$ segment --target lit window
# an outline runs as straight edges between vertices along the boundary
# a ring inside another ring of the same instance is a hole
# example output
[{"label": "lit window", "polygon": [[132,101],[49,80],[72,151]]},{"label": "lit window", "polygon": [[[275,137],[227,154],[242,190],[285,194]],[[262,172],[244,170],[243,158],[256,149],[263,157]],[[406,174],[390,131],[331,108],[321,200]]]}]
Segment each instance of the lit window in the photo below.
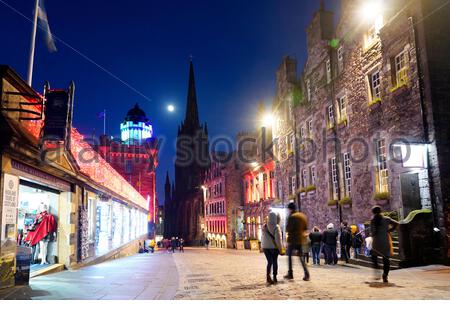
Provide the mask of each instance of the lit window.
[{"label": "lit window", "polygon": [[379,15],[375,20],[371,27],[369,29],[365,36],[365,48],[367,49],[375,44],[379,41],[379,33],[381,29],[383,26],[384,21],[383,20],[383,16]]},{"label": "lit window", "polygon": [[407,53],[403,52],[402,53],[396,56],[395,59],[395,81],[396,81],[395,85],[399,86],[407,83],[408,80],[407,77],[406,54]]},{"label": "lit window", "polygon": [[296,188],[297,190],[296,183],[296,177],[294,176],[292,177],[291,178],[291,189],[292,195],[295,195],[296,193]]},{"label": "lit window", "polygon": [[332,188],[331,190],[332,198],[336,200],[339,192],[339,184],[338,179],[337,164],[336,159],[334,156],[330,161],[330,174],[331,186]]},{"label": "lit window", "polygon": [[327,83],[330,83],[331,81],[331,62],[329,58],[326,62],[326,73]]},{"label": "lit window", "polygon": [[381,87],[380,70],[376,71],[370,75],[370,79],[371,97],[372,101],[376,99],[382,98],[381,97]]},{"label": "lit window", "polygon": [[378,177],[377,182],[377,186],[378,192],[389,192],[389,188],[388,181],[389,175],[387,167],[387,153],[385,141],[386,140],[382,139],[377,141],[376,145],[377,157],[377,168],[378,172],[377,173]]},{"label": "lit window", "polygon": [[305,188],[306,188],[308,184],[307,177],[308,174],[306,169],[303,169],[302,172],[302,187]]},{"label": "lit window", "polygon": [[328,108],[327,113],[328,117],[328,121],[329,127],[333,127],[335,123],[334,110],[333,104],[332,106],[331,104]]},{"label": "lit window", "polygon": [[338,71],[339,73],[342,72],[344,65],[344,50],[343,46],[340,46],[337,51],[338,63]]},{"label": "lit window", "polygon": [[347,107],[346,98],[345,96],[338,98],[338,104],[340,116],[341,121],[342,120],[347,119]]},{"label": "lit window", "polygon": [[349,196],[350,196],[351,192],[351,162],[350,153],[344,153],[344,171],[345,181],[346,195]]},{"label": "lit window", "polygon": [[315,166],[311,166],[310,171],[311,180],[311,184],[314,185],[316,184],[316,168]]}]

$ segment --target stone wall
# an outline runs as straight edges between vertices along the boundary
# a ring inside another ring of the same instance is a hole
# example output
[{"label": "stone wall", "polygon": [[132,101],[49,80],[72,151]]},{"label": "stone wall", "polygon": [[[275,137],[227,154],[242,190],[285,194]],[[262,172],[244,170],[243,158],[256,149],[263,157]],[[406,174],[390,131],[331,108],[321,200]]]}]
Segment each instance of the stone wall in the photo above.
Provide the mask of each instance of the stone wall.
[{"label": "stone wall", "polygon": [[[363,223],[371,217],[370,208],[379,203],[373,199],[376,192],[377,165],[376,140],[385,139],[388,154],[387,165],[388,173],[389,199],[382,204],[384,210],[401,212],[403,208],[400,180],[400,175],[415,171],[404,167],[395,157],[394,148],[400,138],[407,142],[423,144],[427,141],[424,130],[414,32],[409,16],[416,14],[417,7],[412,6],[398,13],[394,10],[389,16],[384,17],[384,25],[375,41],[367,46],[365,41],[370,25],[355,23],[354,16],[344,11],[337,26],[335,35],[333,40],[320,37],[321,17],[326,20],[329,14],[323,11],[316,14],[307,32],[315,34],[308,34],[308,57],[300,79],[303,100],[294,109],[297,138],[302,129],[307,132],[308,122],[313,120],[313,131],[311,136],[298,143],[300,161],[298,173],[299,186],[313,184],[310,167],[315,166],[316,173],[315,190],[300,194],[300,208],[309,216],[310,226],[317,225],[323,229],[329,221],[337,224],[342,220],[351,223]],[[393,59],[403,51],[407,68],[407,80],[405,86],[396,86],[396,80],[393,74]],[[277,166],[276,177],[278,181],[283,181],[283,189],[288,188],[294,164],[280,160]],[[422,207],[430,208],[430,200],[426,170],[422,170],[418,172]],[[373,104],[369,84],[369,76],[376,70],[380,71],[381,87],[380,100]],[[344,178],[343,153],[348,152],[351,156],[351,191],[347,193]],[[338,193],[333,195],[329,159],[336,157],[338,178]],[[347,116],[341,118],[337,99],[346,96]],[[346,197],[351,197],[352,205],[327,204],[335,196],[338,201]],[[333,104],[334,124],[330,129],[327,108]],[[356,9],[347,1],[343,6],[349,10]],[[327,73],[327,59],[331,66],[331,77]],[[311,98],[308,102],[308,84],[310,85]],[[306,170],[306,182],[303,182],[303,170]],[[283,155],[283,142],[280,142],[280,150]],[[406,2],[397,4],[400,9]],[[282,129],[277,136],[282,137]]]}]

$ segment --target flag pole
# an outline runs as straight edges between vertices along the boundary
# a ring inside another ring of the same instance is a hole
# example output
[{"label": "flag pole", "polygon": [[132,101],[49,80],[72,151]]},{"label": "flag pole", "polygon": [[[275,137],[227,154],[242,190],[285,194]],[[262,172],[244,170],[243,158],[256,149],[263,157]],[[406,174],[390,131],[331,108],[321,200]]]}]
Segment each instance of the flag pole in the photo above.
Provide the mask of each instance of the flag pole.
[{"label": "flag pole", "polygon": [[30,52],[28,69],[28,73],[27,82],[30,87],[32,86],[33,70],[34,61],[35,45],[37,29],[38,12],[39,8],[39,0],[36,0],[35,4],[35,8],[33,21],[33,25],[31,41]]},{"label": "flag pole", "polygon": [[106,109],[104,109],[104,114],[103,121],[104,119],[103,123],[104,127],[103,125],[104,129],[103,127],[104,130],[103,131],[104,135],[106,135]]}]

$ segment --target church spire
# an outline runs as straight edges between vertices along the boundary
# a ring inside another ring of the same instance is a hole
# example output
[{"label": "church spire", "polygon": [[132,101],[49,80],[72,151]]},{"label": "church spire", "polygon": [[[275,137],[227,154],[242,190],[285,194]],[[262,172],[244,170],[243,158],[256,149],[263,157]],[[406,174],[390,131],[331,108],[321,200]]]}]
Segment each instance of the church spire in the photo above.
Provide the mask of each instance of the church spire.
[{"label": "church spire", "polygon": [[170,186],[169,172],[167,170],[166,175],[166,179],[165,183],[166,187],[168,184]]},{"label": "church spire", "polygon": [[199,126],[199,119],[196,93],[195,82],[194,69],[192,60],[191,58],[190,65],[189,78],[188,93],[187,102],[186,115],[184,125],[193,127],[198,128]]},{"label": "church spire", "polygon": [[165,189],[165,203],[169,203],[170,202],[172,197],[172,193],[170,181],[169,177],[169,173],[167,170],[166,174]]}]

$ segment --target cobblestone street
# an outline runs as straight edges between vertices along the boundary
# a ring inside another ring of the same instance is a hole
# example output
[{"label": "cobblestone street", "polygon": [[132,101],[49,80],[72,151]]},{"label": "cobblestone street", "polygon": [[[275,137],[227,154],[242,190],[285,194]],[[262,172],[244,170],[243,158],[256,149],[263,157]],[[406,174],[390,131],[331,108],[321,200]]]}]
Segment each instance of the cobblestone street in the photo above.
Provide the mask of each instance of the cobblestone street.
[{"label": "cobblestone street", "polygon": [[279,257],[279,285],[267,287],[265,283],[265,259],[263,255],[255,252],[244,251],[205,249],[189,249],[183,254],[174,255],[179,274],[179,287],[175,299],[325,299],[450,299],[450,268],[443,266],[433,266],[392,271],[390,275],[390,282],[387,286],[373,279],[373,270],[366,268],[352,265],[324,266],[310,266],[311,282],[302,281],[303,276],[300,264],[297,259],[294,264],[294,281],[286,281],[282,279],[287,270],[287,257]]},{"label": "cobblestone street", "polygon": [[18,300],[75,300],[161,300],[182,299],[186,300],[219,299],[256,299],[260,300],[269,299],[277,300],[282,299],[384,299],[450,299],[450,268],[443,266],[433,266],[392,271],[390,278],[391,282],[387,285],[373,281],[373,270],[352,265],[324,266],[315,267],[310,265],[311,281],[305,282],[301,280],[303,276],[298,259],[294,265],[294,281],[286,281],[282,279],[287,270],[287,257],[279,258],[279,285],[267,287],[265,281],[265,257],[258,252],[196,248],[186,248],[184,253],[171,253],[160,251],[154,254],[144,254],[111,261],[77,270],[65,271],[32,279],[30,286],[17,287],[13,289],[0,290],[0,299]]}]

